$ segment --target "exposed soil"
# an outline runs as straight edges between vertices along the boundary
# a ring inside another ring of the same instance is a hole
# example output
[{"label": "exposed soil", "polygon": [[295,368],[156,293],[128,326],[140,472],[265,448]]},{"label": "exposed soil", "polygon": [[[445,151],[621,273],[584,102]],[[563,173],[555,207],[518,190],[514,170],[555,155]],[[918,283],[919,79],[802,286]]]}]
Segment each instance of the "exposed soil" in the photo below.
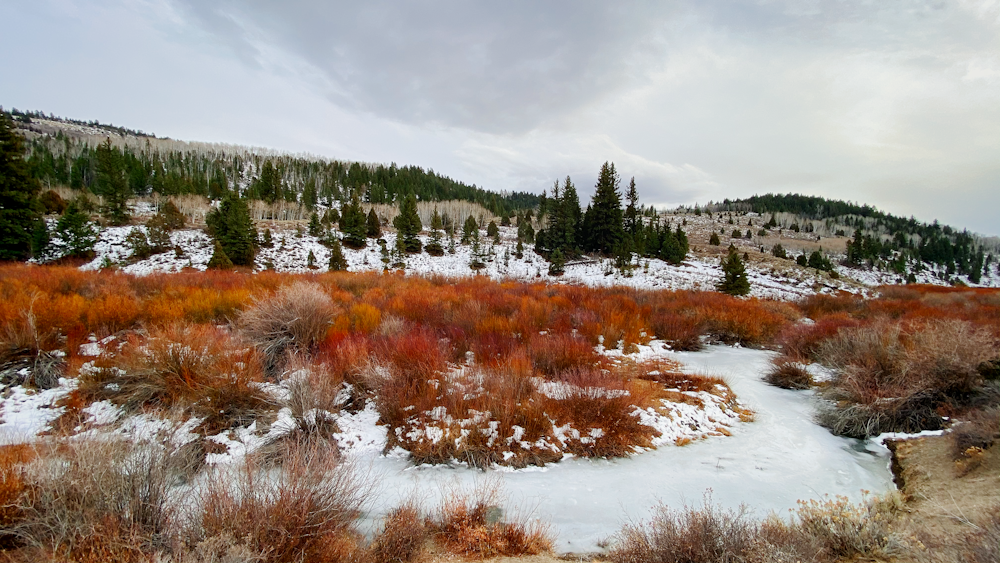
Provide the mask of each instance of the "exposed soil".
[{"label": "exposed soil", "polygon": [[975,530],[972,524],[1000,506],[1000,446],[985,450],[979,466],[963,475],[958,465],[953,460],[951,439],[946,435],[907,440],[898,443],[895,448],[898,465],[897,475],[902,481],[902,490],[906,497],[909,513],[902,517],[901,529],[919,539],[933,557],[942,561],[953,561],[959,558],[957,551],[966,535]]}]

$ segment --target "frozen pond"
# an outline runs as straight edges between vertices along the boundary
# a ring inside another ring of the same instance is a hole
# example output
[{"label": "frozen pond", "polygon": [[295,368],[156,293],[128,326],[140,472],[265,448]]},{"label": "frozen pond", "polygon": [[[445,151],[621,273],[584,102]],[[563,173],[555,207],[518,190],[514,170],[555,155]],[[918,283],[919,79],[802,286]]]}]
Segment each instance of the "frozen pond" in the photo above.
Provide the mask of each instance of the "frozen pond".
[{"label": "frozen pond", "polygon": [[379,489],[372,516],[376,517],[416,491],[425,506],[434,506],[443,491],[458,485],[468,487],[484,479],[501,478],[513,509],[525,510],[553,526],[557,552],[593,552],[628,520],[646,519],[657,500],[678,508],[683,502],[700,504],[705,490],[712,489],[714,502],[731,508],[746,503],[760,518],[772,511],[786,512],[800,499],[821,498],[824,494],[848,496],[853,502],[861,499],[863,490],[880,493],[893,488],[887,450],[854,440],[836,437],[813,422],[814,400],[811,392],[784,390],[766,385],[759,377],[768,366],[771,352],[714,345],[703,352],[670,354],[691,372],[723,377],[744,403],[756,410],[755,422],[735,426],[730,437],[716,437],[681,447],[669,446],[616,461],[569,459],[546,467],[512,471],[481,471],[449,466],[411,466],[403,459],[369,454],[357,460],[379,478]]}]

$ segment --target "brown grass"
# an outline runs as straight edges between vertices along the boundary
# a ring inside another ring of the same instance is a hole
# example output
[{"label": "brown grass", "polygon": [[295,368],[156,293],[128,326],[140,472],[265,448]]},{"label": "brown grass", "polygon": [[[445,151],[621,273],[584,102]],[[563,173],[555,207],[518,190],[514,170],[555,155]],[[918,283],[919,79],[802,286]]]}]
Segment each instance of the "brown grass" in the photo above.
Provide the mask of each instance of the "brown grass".
[{"label": "brown grass", "polygon": [[385,517],[381,528],[369,545],[367,551],[367,559],[373,562],[398,563],[416,563],[425,559],[427,542],[431,536],[418,505],[414,502],[410,501],[390,511]]},{"label": "brown grass", "polygon": [[259,299],[240,316],[239,324],[244,335],[263,352],[268,372],[273,373],[283,365],[285,353],[291,350],[307,353],[312,352],[324,338],[334,319],[335,310],[333,302],[318,283],[297,282],[283,287],[272,297]]},{"label": "brown grass", "polygon": [[479,485],[472,491],[453,491],[445,497],[437,511],[429,520],[428,524],[439,544],[452,553],[471,558],[484,558],[500,556],[510,557],[537,554],[549,551],[552,545],[552,540],[547,528],[536,521],[530,522],[525,518],[516,518],[512,521],[506,521],[502,508],[505,500],[499,481],[490,481]]},{"label": "brown grass", "polygon": [[202,494],[200,511],[187,534],[195,543],[227,535],[239,539],[251,552],[264,554],[264,561],[278,563],[303,561],[340,562],[355,560],[360,555],[359,535],[353,526],[367,495],[369,484],[359,479],[352,468],[318,452],[309,451],[309,444],[299,449],[291,449],[278,470],[271,471],[251,460],[233,474],[223,469],[210,479]]},{"label": "brown grass", "polygon": [[764,380],[769,384],[786,389],[794,389],[799,390],[811,388],[812,382],[812,377],[803,365],[790,359],[790,358],[782,356],[774,359],[771,367],[764,376]]}]

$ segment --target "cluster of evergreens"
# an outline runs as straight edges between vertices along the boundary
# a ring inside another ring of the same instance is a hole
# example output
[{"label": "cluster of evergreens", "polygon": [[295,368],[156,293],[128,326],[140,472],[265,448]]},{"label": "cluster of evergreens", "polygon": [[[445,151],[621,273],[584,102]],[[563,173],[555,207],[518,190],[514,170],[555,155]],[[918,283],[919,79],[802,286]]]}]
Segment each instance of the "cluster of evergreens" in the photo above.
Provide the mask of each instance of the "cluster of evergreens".
[{"label": "cluster of evergreens", "polygon": [[576,189],[568,175],[561,186],[558,181],[554,184],[551,197],[543,192],[539,207],[539,215],[546,227],[539,230],[535,237],[536,251],[555,263],[588,252],[617,257],[627,265],[633,253],[646,257],[662,259],[673,264],[680,264],[689,250],[688,238],[679,225],[673,230],[669,224],[662,224],[657,217],[647,221],[639,203],[634,177],[630,182],[626,196],[627,204],[623,210],[620,192],[620,179],[613,163],[605,162],[601,169],[592,200],[585,210],[581,209]]},{"label": "cluster of evergreens", "polygon": [[796,214],[812,220],[835,220],[839,224],[854,228],[854,234],[847,247],[847,263],[855,267],[865,266],[892,270],[902,275],[910,264],[911,274],[923,267],[922,262],[943,267],[948,275],[958,274],[965,275],[974,283],[978,283],[993,258],[976,241],[975,237],[966,231],[957,231],[936,221],[930,224],[919,222],[914,217],[904,218],[882,212],[872,206],[797,194],[767,194],[734,201],[724,200],[722,204],[713,206],[716,210],[743,211],[754,211],[762,214],[783,212]]}]

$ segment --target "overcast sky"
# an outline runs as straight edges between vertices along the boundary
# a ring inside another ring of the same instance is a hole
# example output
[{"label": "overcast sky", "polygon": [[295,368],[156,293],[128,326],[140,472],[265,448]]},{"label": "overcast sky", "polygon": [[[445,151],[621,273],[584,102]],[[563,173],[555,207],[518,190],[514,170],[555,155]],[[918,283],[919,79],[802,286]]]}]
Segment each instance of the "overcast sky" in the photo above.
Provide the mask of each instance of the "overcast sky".
[{"label": "overcast sky", "polygon": [[418,165],[488,189],[539,192],[569,174],[586,202],[602,162],[612,160],[625,180],[634,175],[642,203],[676,205],[775,192],[796,192],[869,203],[895,214],[943,222],[991,235],[1000,235],[1000,1],[909,2],[899,1],[628,2],[536,1],[475,2],[268,0],[0,0],[1,42],[5,68],[0,74],[0,105],[122,125],[178,139],[240,143],[344,159]]}]

